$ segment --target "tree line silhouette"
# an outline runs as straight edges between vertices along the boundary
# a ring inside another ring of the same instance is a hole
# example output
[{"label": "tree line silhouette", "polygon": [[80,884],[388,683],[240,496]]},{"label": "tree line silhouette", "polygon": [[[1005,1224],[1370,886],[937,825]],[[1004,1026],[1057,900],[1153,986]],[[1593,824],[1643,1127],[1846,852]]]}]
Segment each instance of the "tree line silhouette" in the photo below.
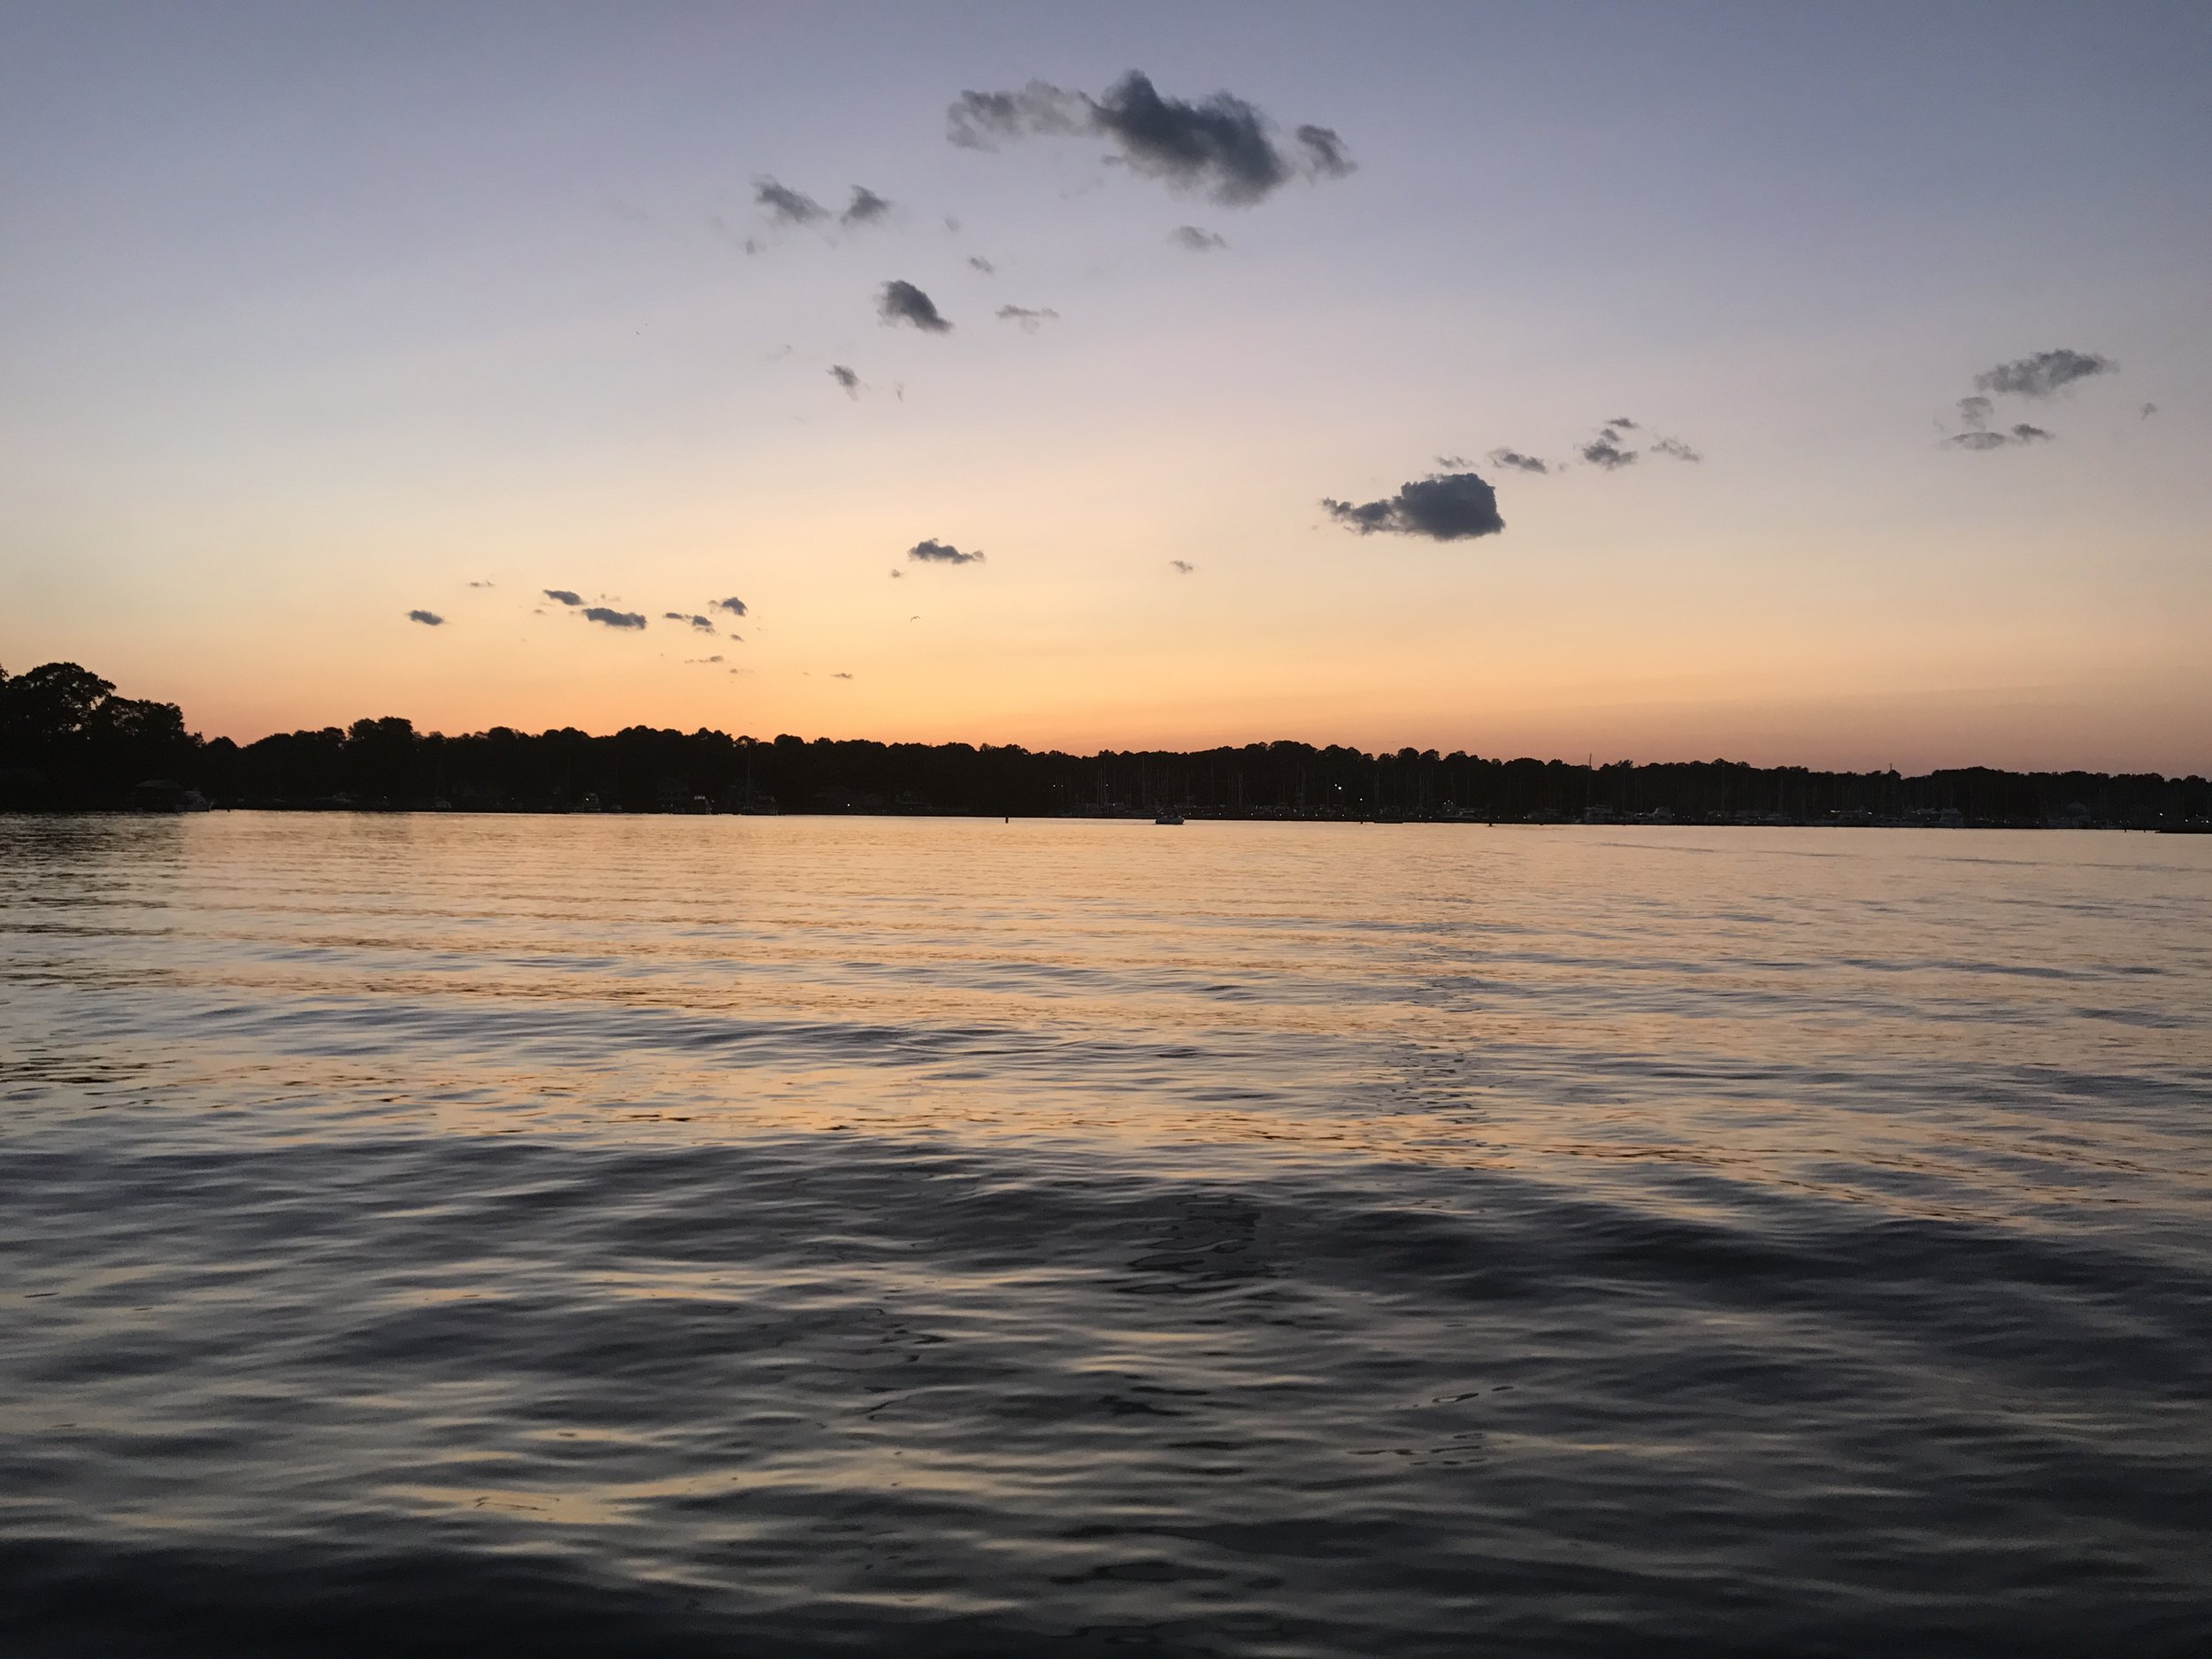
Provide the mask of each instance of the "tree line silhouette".
[{"label": "tree line silhouette", "polygon": [[1192,751],[1102,751],[1088,757],[1005,746],[742,736],[634,726],[603,737],[566,727],[533,734],[503,727],[457,736],[419,732],[400,717],[272,735],[245,745],[190,733],[176,704],[119,697],[112,684],[75,664],[51,663],[0,680],[0,808],[13,810],[169,810],[202,804],[296,810],[380,810],[865,812],[1048,816],[1148,814],[1170,810],[1196,817],[1571,821],[1946,823],[2016,826],[2069,825],[2184,828],[2212,821],[2212,788],[2202,777],[1949,769],[1916,776],[1750,765],[1729,761],[1586,765],[1402,749],[1392,753],[1283,741]]}]

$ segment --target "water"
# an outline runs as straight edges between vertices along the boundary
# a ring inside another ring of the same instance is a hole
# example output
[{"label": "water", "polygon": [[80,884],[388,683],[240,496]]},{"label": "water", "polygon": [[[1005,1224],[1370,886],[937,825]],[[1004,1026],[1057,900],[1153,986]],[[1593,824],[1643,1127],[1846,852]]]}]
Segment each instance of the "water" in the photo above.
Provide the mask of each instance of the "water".
[{"label": "water", "polygon": [[224,816],[0,822],[0,1651],[21,1655],[489,1653],[1329,1655],[2205,1651],[2212,1616],[2212,841],[2090,834],[822,820]]}]

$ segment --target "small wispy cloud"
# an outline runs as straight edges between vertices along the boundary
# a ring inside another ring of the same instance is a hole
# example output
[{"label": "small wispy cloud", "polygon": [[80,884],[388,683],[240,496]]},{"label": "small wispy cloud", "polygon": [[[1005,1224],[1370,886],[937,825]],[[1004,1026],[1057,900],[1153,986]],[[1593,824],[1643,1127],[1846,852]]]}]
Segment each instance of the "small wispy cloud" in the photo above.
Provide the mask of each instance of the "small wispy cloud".
[{"label": "small wispy cloud", "polygon": [[772,176],[762,175],[755,179],[755,202],[774,223],[785,225],[807,225],[819,222],[828,216],[828,211],[813,199],[780,183]]},{"label": "small wispy cloud", "polygon": [[840,222],[849,227],[856,227],[873,223],[889,213],[893,205],[888,200],[864,187],[854,186],[849,204],[840,216]]},{"label": "small wispy cloud", "polygon": [[1197,567],[1194,564],[1179,558],[1168,561],[1171,569],[1179,574],[1187,576],[1195,573]]},{"label": "small wispy cloud", "polygon": [[995,274],[996,268],[993,262],[979,254],[968,257],[967,264],[975,270],[986,275]]},{"label": "small wispy cloud", "polygon": [[578,607],[583,605],[585,602],[580,595],[571,590],[543,589],[542,593],[545,597],[569,607]]},{"label": "small wispy cloud", "polygon": [[721,611],[740,618],[748,616],[748,605],[741,598],[731,596],[711,602],[707,608],[710,611]]},{"label": "small wispy cloud", "polygon": [[1059,315],[1056,311],[1049,308],[1030,308],[1010,304],[1001,306],[995,314],[999,319],[1016,322],[1026,332],[1034,333],[1045,321],[1056,320]]},{"label": "small wispy cloud", "polygon": [[827,371],[828,375],[851,397],[857,401],[861,392],[862,384],[856,373],[849,366],[841,365],[832,365]]},{"label": "small wispy cloud", "polygon": [[445,619],[442,616],[425,609],[413,609],[407,612],[408,619],[415,623],[434,627],[443,626]]},{"label": "small wispy cloud", "polygon": [[670,611],[664,613],[664,619],[686,623],[695,630],[711,634],[716,631],[714,623],[706,616]]},{"label": "small wispy cloud", "polygon": [[1548,475],[1552,470],[1551,465],[1540,458],[1502,446],[1489,452],[1487,458],[1494,465],[1537,475]]},{"label": "small wispy cloud", "polygon": [[1686,442],[1671,437],[1663,437],[1654,441],[1651,452],[1691,464],[1701,463],[1704,457],[1701,452]]},{"label": "small wispy cloud", "polygon": [[1977,375],[1974,385],[1981,392],[2045,399],[2080,380],[2117,372],[2119,365],[2101,354],[2059,347],[1997,365]]},{"label": "small wispy cloud", "polygon": [[603,606],[585,607],[582,613],[588,620],[619,630],[643,630],[647,626],[647,618],[640,613],[623,611]]},{"label": "small wispy cloud", "polygon": [[952,565],[963,565],[985,561],[985,555],[981,550],[964,551],[956,547],[931,539],[923,541],[910,549],[906,556],[911,562]]},{"label": "small wispy cloud", "polygon": [[1168,239],[1188,251],[1202,253],[1225,250],[1228,244],[1220,234],[1190,225],[1182,225],[1168,232]]},{"label": "small wispy cloud", "polygon": [[1957,434],[1944,440],[1943,444],[1973,452],[1983,452],[2053,441],[2055,434],[2026,423],[2018,423],[2008,429],[1971,430]]}]

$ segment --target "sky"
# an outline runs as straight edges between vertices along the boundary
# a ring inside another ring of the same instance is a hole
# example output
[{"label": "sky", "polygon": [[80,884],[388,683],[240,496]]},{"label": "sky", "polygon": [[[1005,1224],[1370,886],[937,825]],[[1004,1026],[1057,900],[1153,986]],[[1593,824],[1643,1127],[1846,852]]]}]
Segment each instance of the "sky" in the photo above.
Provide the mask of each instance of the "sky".
[{"label": "sky", "polygon": [[426,729],[659,726],[1092,749],[1297,740],[1508,756],[2212,772],[2212,12],[2201,4],[910,6],[16,4],[0,31],[0,666],[73,659],[236,739],[396,713]]}]

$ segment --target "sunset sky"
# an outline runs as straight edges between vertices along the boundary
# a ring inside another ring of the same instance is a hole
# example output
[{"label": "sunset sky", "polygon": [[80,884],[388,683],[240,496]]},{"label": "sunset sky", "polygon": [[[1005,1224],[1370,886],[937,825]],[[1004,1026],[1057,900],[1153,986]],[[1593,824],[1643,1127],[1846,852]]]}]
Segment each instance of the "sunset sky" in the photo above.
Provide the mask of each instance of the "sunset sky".
[{"label": "sunset sky", "polygon": [[391,712],[428,728],[662,726],[1095,749],[1277,739],[1610,758],[2212,771],[2212,7],[2126,5],[643,6],[106,6],[11,5],[0,58],[0,664],[73,658],[236,738]]}]

